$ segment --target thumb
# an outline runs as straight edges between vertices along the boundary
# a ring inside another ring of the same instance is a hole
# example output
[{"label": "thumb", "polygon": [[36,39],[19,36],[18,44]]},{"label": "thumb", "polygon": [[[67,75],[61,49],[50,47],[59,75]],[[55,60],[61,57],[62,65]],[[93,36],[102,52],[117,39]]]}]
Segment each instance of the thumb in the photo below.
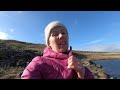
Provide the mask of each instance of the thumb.
[{"label": "thumb", "polygon": [[69,57],[72,56],[72,47],[70,45]]}]

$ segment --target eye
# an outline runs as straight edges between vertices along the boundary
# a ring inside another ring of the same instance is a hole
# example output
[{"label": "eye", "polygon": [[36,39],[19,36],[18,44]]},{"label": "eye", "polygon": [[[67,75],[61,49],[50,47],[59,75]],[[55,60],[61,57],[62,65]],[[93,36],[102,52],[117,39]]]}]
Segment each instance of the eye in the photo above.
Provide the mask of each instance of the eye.
[{"label": "eye", "polygon": [[61,31],[61,35],[62,33],[63,35],[68,33],[67,32],[65,29],[62,29]]},{"label": "eye", "polygon": [[52,36],[58,36],[58,34],[57,33],[53,33]]},{"label": "eye", "polygon": [[66,32],[62,32],[63,35],[68,34]]},{"label": "eye", "polygon": [[57,34],[53,34],[53,36],[57,36]]},{"label": "eye", "polygon": [[62,34],[65,34],[65,32],[62,32]]}]

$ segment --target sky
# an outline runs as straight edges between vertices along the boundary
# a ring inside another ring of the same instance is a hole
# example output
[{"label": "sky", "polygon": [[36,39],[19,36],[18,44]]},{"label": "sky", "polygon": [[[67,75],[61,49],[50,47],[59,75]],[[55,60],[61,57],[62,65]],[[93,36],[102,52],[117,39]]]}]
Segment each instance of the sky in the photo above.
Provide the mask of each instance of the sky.
[{"label": "sky", "polygon": [[15,40],[33,43],[36,44],[45,44],[45,40],[44,31],[45,28],[48,24],[49,23],[53,21],[59,21],[63,23],[67,28],[69,35],[69,46],[72,46],[73,50],[92,51],[114,52],[120,52],[120,11],[0,11],[0,39],[7,40]]}]

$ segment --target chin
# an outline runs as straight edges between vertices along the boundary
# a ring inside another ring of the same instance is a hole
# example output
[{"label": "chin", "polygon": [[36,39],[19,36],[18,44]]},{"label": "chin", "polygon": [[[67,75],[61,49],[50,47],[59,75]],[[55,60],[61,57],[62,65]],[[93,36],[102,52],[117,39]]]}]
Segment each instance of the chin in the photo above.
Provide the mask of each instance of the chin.
[{"label": "chin", "polygon": [[61,53],[66,53],[68,49],[64,50],[66,49],[58,51]]}]

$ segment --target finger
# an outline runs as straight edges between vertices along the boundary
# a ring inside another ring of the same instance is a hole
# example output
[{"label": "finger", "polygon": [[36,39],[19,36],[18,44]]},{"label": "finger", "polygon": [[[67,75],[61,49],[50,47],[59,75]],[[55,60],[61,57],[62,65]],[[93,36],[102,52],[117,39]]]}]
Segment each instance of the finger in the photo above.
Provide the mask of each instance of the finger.
[{"label": "finger", "polygon": [[73,58],[73,56],[71,56],[67,59],[69,59]]},{"label": "finger", "polygon": [[75,67],[76,66],[68,65],[67,68],[70,69],[74,69]]},{"label": "finger", "polygon": [[69,62],[68,65],[69,69],[72,65],[72,69],[74,69],[78,71],[81,69],[82,69],[83,66],[72,62]]},{"label": "finger", "polygon": [[79,69],[83,68],[81,66],[77,66],[78,70]]},{"label": "finger", "polygon": [[75,60],[75,62],[80,62],[80,60],[78,58],[74,57],[73,56],[73,60]]},{"label": "finger", "polygon": [[78,65],[82,65],[82,64],[79,60],[77,63]]},{"label": "finger", "polygon": [[82,63],[79,61],[78,64],[79,66],[84,67]]},{"label": "finger", "polygon": [[69,59],[68,62],[68,64],[73,62],[72,59]]},{"label": "finger", "polygon": [[73,63],[71,62],[67,64],[69,65],[67,66],[73,66]]},{"label": "finger", "polygon": [[68,63],[68,65],[80,66],[82,66],[80,62],[76,62],[73,60],[69,60]]},{"label": "finger", "polygon": [[72,56],[69,58],[68,57],[68,61],[72,61],[71,60],[75,63],[79,63],[77,62],[79,61],[76,57]]},{"label": "finger", "polygon": [[82,64],[80,60],[75,60],[75,63],[79,65],[83,65]]}]

